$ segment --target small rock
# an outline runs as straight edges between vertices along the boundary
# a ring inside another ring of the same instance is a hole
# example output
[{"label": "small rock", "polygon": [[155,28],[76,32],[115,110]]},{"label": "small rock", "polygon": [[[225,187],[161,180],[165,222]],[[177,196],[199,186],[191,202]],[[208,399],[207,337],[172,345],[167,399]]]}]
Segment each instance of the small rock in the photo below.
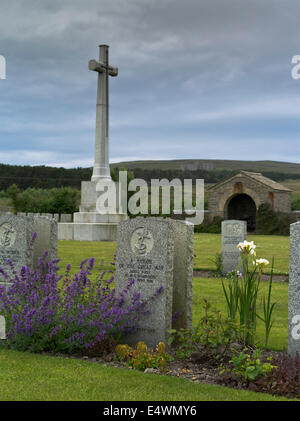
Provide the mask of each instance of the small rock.
[{"label": "small rock", "polygon": [[153,373],[152,374],[157,372],[157,370],[153,368],[146,368],[144,371],[144,373],[149,373],[147,374],[151,373],[149,374]]},{"label": "small rock", "polygon": [[230,349],[231,348],[238,351],[242,349],[243,347],[244,346],[238,343],[231,343],[230,345]]},{"label": "small rock", "polygon": [[202,360],[203,358],[203,354],[199,352],[195,352],[191,354],[191,359],[193,363],[196,363]]}]

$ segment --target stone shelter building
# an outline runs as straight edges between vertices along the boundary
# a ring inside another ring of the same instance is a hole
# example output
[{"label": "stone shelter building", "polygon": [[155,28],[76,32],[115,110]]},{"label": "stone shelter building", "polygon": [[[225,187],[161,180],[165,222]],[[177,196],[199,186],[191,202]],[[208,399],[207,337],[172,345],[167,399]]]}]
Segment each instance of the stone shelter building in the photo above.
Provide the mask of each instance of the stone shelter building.
[{"label": "stone shelter building", "polygon": [[256,223],[256,212],[259,206],[264,203],[269,203],[275,212],[291,213],[291,190],[280,184],[266,177],[259,173],[244,171],[240,171],[238,174],[226,180],[220,182],[207,189],[208,195],[208,209],[207,216],[210,221],[213,217],[217,216],[223,219],[234,219],[247,221],[247,231],[254,231]]}]

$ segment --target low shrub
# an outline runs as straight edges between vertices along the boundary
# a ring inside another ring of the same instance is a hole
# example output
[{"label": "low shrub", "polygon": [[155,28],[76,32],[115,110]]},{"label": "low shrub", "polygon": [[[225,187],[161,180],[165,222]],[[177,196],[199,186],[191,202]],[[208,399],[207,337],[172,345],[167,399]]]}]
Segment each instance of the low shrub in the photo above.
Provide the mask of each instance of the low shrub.
[{"label": "low shrub", "polygon": [[285,350],[274,357],[270,357],[264,360],[260,357],[260,351],[257,350],[252,353],[252,357],[249,353],[242,352],[231,359],[231,367],[220,366],[220,374],[219,383],[229,387],[246,388],[250,390],[288,397],[289,398],[300,398],[300,358],[298,353],[294,356],[288,354]]},{"label": "low shrub", "polygon": [[197,324],[196,326],[190,329],[184,329],[182,328],[178,330],[173,329],[169,330],[170,336],[168,343],[169,345],[173,344],[178,345],[176,355],[180,358],[189,358],[193,353],[198,352],[202,353],[206,349],[210,349],[210,354],[213,358],[220,359],[226,352],[230,348],[230,344],[238,341],[240,337],[244,335],[244,328],[234,321],[229,318],[224,318],[219,310],[211,309],[211,306],[207,300],[203,298],[204,315]]},{"label": "low shrub", "polygon": [[58,259],[47,262],[47,253],[41,257],[35,270],[24,265],[17,274],[13,262],[8,261],[13,274],[11,278],[1,267],[0,271],[10,286],[0,286],[0,314],[5,316],[7,331],[7,345],[13,349],[24,351],[28,350],[33,352],[50,351],[73,352],[94,347],[104,339],[110,337],[120,340],[123,335],[135,332],[138,327],[140,318],[150,313],[152,300],[163,290],[161,286],[149,300],[143,300],[140,293],[132,292],[132,287],[135,281],[131,280],[123,291],[119,293],[111,286],[114,279],[114,269],[104,271],[100,268],[95,280],[91,280],[92,273],[95,269],[95,258],[85,259],[80,265],[80,271],[73,276],[70,275],[71,266],[67,265],[64,275],[58,276]]},{"label": "low shrub", "polygon": [[[277,367],[271,364],[272,357],[268,357],[268,362],[261,362],[261,351],[257,349],[253,352],[252,356],[248,353],[243,352],[238,353],[233,350],[232,360],[228,361],[232,364],[231,372],[239,375],[243,377],[245,381],[254,380],[261,376],[265,376],[273,371]],[[221,369],[220,374],[230,370],[220,367]]]},{"label": "low shrub", "polygon": [[221,233],[221,223],[223,219],[219,217],[215,216],[211,222],[204,221],[202,224],[194,226],[194,232],[199,233]]},{"label": "low shrub", "polygon": [[118,357],[121,361],[126,361],[127,365],[130,367],[143,371],[148,368],[160,369],[162,371],[166,370],[167,361],[170,357],[166,353],[165,348],[165,344],[161,342],[158,344],[155,350],[149,350],[147,346],[144,342],[141,341],[137,343],[135,349],[127,345],[117,345],[115,350]]},{"label": "low shrub", "polygon": [[284,350],[282,354],[273,361],[276,365],[276,369],[267,375],[265,380],[262,386],[265,392],[273,394],[283,395],[292,398],[300,398],[300,358],[298,353],[294,356],[290,355]]},{"label": "low shrub", "polygon": [[291,202],[291,208],[293,211],[298,210],[300,209],[300,197],[297,193],[297,195],[293,195]]},{"label": "low shrub", "polygon": [[79,190],[68,187],[45,189],[28,188],[22,192],[16,185],[13,185],[8,188],[6,193],[10,200],[15,212],[51,213],[73,213],[79,210],[78,209],[80,198],[80,194]]},{"label": "low shrub", "polygon": [[287,213],[274,212],[271,207],[271,205],[267,203],[262,203],[259,207],[257,211],[256,222],[256,233],[263,235],[289,235],[290,229],[290,224],[297,220],[291,215]]}]

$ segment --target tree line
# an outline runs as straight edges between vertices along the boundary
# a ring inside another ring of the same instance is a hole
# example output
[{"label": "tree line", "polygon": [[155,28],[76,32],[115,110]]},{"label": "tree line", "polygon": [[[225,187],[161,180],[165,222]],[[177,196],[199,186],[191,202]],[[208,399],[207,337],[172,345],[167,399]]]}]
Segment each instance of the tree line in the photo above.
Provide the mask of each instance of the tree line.
[{"label": "tree line", "polygon": [[[81,189],[81,181],[87,181],[91,179],[92,172],[92,168],[83,168],[79,167],[70,169],[44,166],[23,166],[0,164],[0,190],[5,191],[14,183],[19,189],[24,190],[28,188],[46,189],[68,187]],[[151,179],[160,179],[165,178],[169,180],[176,178],[181,180],[188,179],[204,179],[206,183],[217,183],[235,175],[239,170],[205,170],[201,169],[193,170],[157,169],[134,168],[129,170],[133,173],[135,178],[141,178],[149,183]],[[262,172],[263,175],[275,181],[279,182],[288,179],[300,179],[300,174],[273,172]],[[117,179],[118,171],[125,168],[110,167],[113,179]]]},{"label": "tree line", "polygon": [[[240,170],[224,170],[220,169],[214,170],[205,170],[201,169],[193,170],[164,169],[154,169],[134,168],[130,170],[134,173],[134,177],[142,179],[149,183],[152,179],[160,179],[165,178],[169,180],[176,178],[180,179],[182,181],[185,179],[204,179],[205,183],[209,183],[214,184],[220,182],[237,174]],[[295,174],[276,172],[265,172],[261,171],[262,175],[271,179],[278,182],[288,179],[300,179],[300,174],[295,173]],[[119,169],[116,166],[113,171],[118,172]],[[244,171],[253,172],[252,168]]]},{"label": "tree line", "polygon": [[47,189],[65,187],[70,187],[80,189],[81,187],[81,181],[90,180],[92,173],[92,168],[75,168],[71,169],[42,166],[18,166],[14,165],[0,164],[0,189],[6,191],[9,186],[16,184],[22,191],[28,188]]}]

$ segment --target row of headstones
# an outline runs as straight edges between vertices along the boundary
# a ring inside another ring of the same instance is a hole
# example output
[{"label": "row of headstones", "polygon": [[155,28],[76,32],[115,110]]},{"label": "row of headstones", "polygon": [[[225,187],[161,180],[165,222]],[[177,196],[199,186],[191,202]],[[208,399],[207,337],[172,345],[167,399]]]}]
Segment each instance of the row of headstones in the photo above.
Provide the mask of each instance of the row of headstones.
[{"label": "row of headstones", "polygon": [[[157,218],[135,218],[119,223],[117,237],[116,289],[119,293],[125,289],[131,279],[135,280],[132,289],[141,293],[143,299],[152,298],[161,287],[162,290],[152,303],[151,314],[145,317],[141,322],[140,329],[134,334],[124,339],[127,343],[134,344],[142,339],[148,346],[154,347],[160,341],[167,342],[168,330],[172,328],[189,328],[192,324],[193,245],[194,232],[193,225],[185,221]],[[17,267],[30,264],[35,265],[39,257],[47,250],[51,259],[57,256],[57,220],[42,216],[0,214],[0,264],[5,267],[6,258],[12,259]],[[300,222],[291,225],[290,248],[289,309],[289,353],[294,354],[300,350]],[[223,262],[224,271],[230,272],[229,263],[235,267],[240,255],[236,245],[246,238],[246,224],[242,221],[224,221],[222,228]],[[28,255],[28,245],[33,232],[37,232],[38,236],[35,243],[32,255]],[[174,315],[182,314],[174,321]]]},{"label": "row of headstones", "polygon": [[[20,216],[44,216],[50,218],[54,218],[57,222],[68,223],[73,222],[73,214],[63,214],[53,213],[55,214],[49,213],[34,213],[18,212],[17,215]],[[4,212],[4,214],[14,214],[11,212]]]},{"label": "row of headstones", "polygon": [[[170,328],[190,328],[192,324],[192,295],[193,273],[193,245],[194,233],[193,226],[190,222],[169,220],[160,218],[137,218],[123,222],[118,225],[117,244],[116,291],[122,292],[131,279],[135,280],[131,290],[140,292],[143,300],[151,299],[151,315],[143,318],[141,322],[141,326],[137,333],[125,339],[132,345],[142,339],[149,346],[153,347],[161,341],[166,342]],[[9,274],[9,267],[6,263],[7,257],[15,263],[16,268],[26,265],[35,266],[39,257],[47,250],[50,258],[55,258],[57,254],[57,221],[53,218],[37,215],[17,215],[2,213],[0,217],[0,263]],[[28,253],[28,245],[34,231],[38,234],[31,256]],[[3,316],[0,320],[0,337],[3,330]],[[172,316],[181,313],[180,317],[176,319]],[[157,295],[154,301],[150,298]],[[8,285],[3,279],[2,284]]]},{"label": "row of headstones", "polygon": [[[290,225],[290,256],[289,279],[288,319],[288,352],[292,355],[300,354],[300,222],[297,222]],[[222,221],[222,248],[223,270],[224,273],[228,273],[234,270],[240,261],[240,253],[237,248],[237,244],[246,240],[246,222],[235,220]]]},{"label": "row of headstones", "polygon": [[[295,354],[298,350],[300,354],[300,222],[290,225],[290,260],[289,293],[288,342],[289,354]],[[240,261],[240,252],[237,247],[237,244],[246,240],[247,230],[246,222],[235,220],[222,221],[222,271],[225,273],[229,273],[235,270]]]}]

